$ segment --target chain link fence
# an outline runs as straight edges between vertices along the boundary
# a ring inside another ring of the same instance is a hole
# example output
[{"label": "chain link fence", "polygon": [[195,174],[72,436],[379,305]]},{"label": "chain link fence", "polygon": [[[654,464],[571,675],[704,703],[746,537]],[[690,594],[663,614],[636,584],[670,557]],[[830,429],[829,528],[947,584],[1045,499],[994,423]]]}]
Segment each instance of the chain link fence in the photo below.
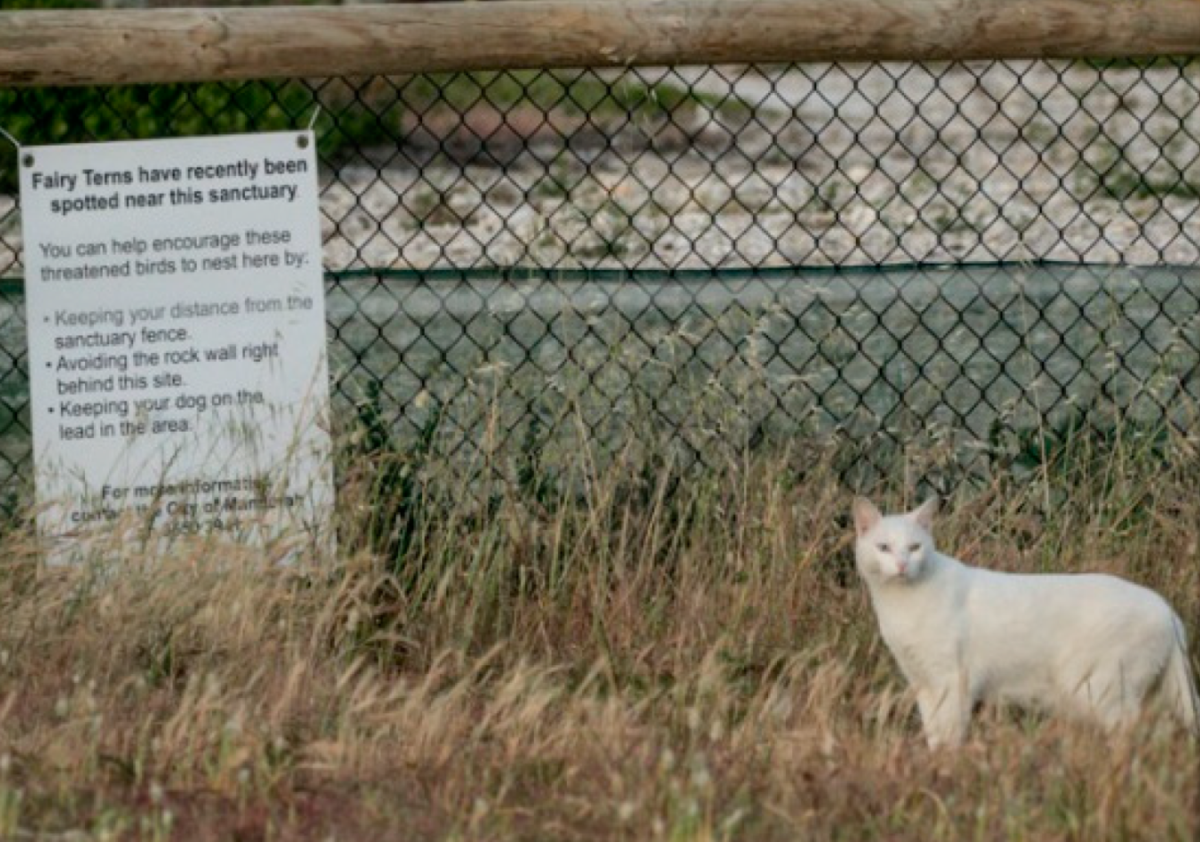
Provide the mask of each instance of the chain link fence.
[{"label": "chain link fence", "polygon": [[[1200,430],[1200,62],[1159,58],[1152,61],[911,63],[458,73],[409,77],[93,88],[0,90],[0,123],[26,144],[284,129],[307,125],[317,106],[330,352],[340,417],[365,419],[401,450],[446,453],[518,476],[580,447],[622,446],[714,464],[747,449],[809,436],[841,444],[878,465],[909,447],[936,454],[947,482],[1013,465],[1054,436],[1119,420],[1156,436]],[[15,491],[29,472],[28,393],[20,277],[23,270],[15,149],[3,147],[0,158],[0,483]]]}]

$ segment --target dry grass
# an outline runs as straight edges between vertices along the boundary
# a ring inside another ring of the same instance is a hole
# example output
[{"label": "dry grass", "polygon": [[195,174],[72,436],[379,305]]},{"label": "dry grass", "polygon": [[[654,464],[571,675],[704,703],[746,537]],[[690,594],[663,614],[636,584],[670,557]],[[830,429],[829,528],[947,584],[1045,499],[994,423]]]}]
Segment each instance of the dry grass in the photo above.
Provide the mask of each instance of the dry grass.
[{"label": "dry grass", "polygon": [[[128,552],[75,569],[40,568],[27,531],[9,533],[0,561],[0,837],[74,839],[914,839],[1194,839],[1200,830],[1198,748],[1159,722],[1112,740],[1090,730],[1008,713],[985,714],[961,753],[930,754],[923,746],[911,700],[881,643],[852,565],[847,515],[849,495],[820,458],[808,452],[758,457],[700,477],[660,471],[639,482],[627,463],[589,470],[583,457],[574,480],[582,494],[526,495],[514,490],[484,508],[458,500],[428,467],[411,500],[404,557],[390,564],[379,551],[395,521],[379,524],[385,493],[351,472],[342,496],[343,535],[337,560],[266,570],[253,551],[213,553],[201,544],[150,557]],[[937,529],[942,546],[977,563],[1007,569],[1114,569],[1161,590],[1184,617],[1195,649],[1200,617],[1200,458],[1182,442],[1165,461],[1137,447],[1107,443],[1101,452],[1082,448],[1026,482],[1000,481],[951,501]],[[910,502],[884,489],[887,505]]]}]

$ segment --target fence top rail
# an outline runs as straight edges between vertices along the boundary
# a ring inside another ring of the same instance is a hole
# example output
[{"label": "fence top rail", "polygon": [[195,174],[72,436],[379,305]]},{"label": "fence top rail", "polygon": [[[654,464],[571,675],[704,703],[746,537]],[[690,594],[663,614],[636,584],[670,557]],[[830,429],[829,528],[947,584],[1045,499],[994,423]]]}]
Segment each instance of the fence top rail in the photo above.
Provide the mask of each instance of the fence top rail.
[{"label": "fence top rail", "polygon": [[0,12],[0,86],[32,86],[207,81],[259,78],[391,75],[454,70],[764,62],[1146,57],[1200,54],[1200,0],[603,0],[502,0],[498,2],[338,7],[24,11]]}]

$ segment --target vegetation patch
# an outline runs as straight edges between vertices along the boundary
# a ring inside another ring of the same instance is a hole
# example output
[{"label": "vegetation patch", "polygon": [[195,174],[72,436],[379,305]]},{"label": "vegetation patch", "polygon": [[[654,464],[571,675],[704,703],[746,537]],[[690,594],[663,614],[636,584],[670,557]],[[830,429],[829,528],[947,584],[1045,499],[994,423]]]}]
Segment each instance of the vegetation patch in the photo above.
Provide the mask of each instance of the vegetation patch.
[{"label": "vegetation patch", "polygon": [[[183,542],[139,553],[126,542],[99,543],[89,564],[66,569],[41,567],[28,526],[7,528],[0,565],[0,837],[106,839],[352,838],[461,839],[1028,839],[1193,838],[1197,835],[1198,746],[1153,719],[1116,738],[1051,720],[992,711],[975,724],[963,751],[932,754],[924,748],[911,699],[884,648],[853,566],[849,506],[853,490],[869,490],[890,509],[909,504],[919,495],[903,478],[921,476],[922,454],[908,451],[873,488],[848,489],[829,441],[796,440],[788,450],[761,450],[705,471],[677,464],[652,440],[630,443],[623,456],[599,468],[582,439],[573,462],[545,467],[531,432],[513,483],[484,474],[467,484],[427,446],[445,409],[430,406],[428,435],[405,447],[390,438],[368,400],[341,448],[338,552],[281,569],[264,567],[257,550]],[[1018,482],[1002,478],[951,497],[939,527],[939,543],[970,562],[1002,570],[1115,571],[1161,591],[1183,616],[1194,653],[1200,640],[1200,464],[1193,442],[1176,438],[1149,448],[1135,437],[1076,424],[1071,446],[1030,465]]]}]

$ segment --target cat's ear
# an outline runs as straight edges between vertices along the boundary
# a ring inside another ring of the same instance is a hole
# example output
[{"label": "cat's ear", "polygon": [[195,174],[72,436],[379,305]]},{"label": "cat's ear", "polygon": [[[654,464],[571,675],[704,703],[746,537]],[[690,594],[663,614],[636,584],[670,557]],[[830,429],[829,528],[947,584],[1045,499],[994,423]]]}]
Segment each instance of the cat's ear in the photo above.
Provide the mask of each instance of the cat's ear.
[{"label": "cat's ear", "polygon": [[860,537],[872,529],[880,520],[882,516],[879,510],[868,500],[862,497],[856,497],[853,502],[852,509],[856,533]]},{"label": "cat's ear", "polygon": [[931,530],[933,518],[939,507],[939,501],[936,495],[929,498],[919,507],[910,514],[910,518],[927,531]]}]

